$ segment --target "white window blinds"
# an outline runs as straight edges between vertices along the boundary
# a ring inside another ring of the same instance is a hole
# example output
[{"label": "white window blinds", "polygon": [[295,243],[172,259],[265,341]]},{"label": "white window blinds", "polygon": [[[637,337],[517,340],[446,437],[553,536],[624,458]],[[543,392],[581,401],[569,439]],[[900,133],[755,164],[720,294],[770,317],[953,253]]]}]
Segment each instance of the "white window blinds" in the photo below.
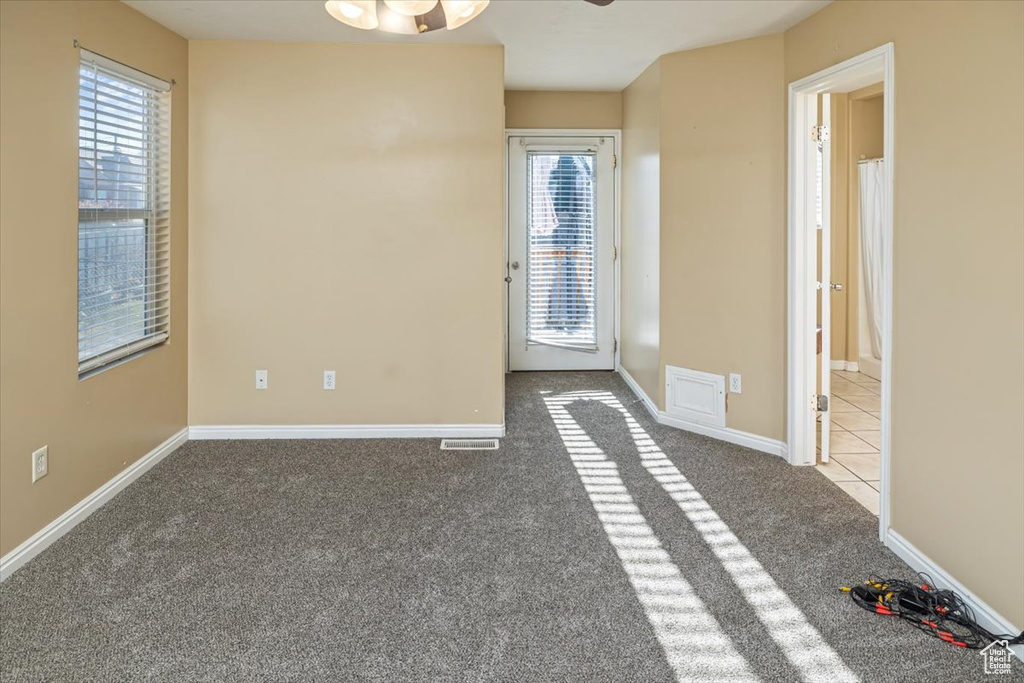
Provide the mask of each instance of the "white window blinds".
[{"label": "white window blinds", "polygon": [[80,375],[169,339],[170,141],[170,84],[82,49],[80,68],[79,93],[78,354]]},{"label": "white window blinds", "polygon": [[587,351],[597,350],[595,299],[594,153],[569,153],[529,152],[527,156],[528,188],[528,272],[527,341]]}]

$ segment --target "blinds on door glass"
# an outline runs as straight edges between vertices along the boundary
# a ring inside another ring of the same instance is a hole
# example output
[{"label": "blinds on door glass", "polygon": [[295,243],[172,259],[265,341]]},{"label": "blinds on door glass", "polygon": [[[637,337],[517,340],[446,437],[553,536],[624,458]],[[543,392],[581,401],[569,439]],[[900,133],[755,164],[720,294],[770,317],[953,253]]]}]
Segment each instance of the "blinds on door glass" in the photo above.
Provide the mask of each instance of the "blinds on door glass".
[{"label": "blinds on door glass", "polygon": [[597,350],[595,310],[595,254],[594,153],[527,152],[528,190],[527,341],[587,351]]},{"label": "blinds on door glass", "polygon": [[164,342],[169,336],[170,140],[170,86],[162,81],[83,50],[81,54],[79,89],[78,357],[80,374],[111,363],[150,346]]}]

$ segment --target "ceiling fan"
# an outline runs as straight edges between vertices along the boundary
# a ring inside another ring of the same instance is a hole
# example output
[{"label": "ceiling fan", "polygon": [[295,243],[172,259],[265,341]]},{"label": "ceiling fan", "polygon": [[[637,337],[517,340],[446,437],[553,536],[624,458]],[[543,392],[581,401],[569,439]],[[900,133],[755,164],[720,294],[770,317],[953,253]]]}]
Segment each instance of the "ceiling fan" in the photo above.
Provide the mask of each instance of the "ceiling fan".
[{"label": "ceiling fan", "polygon": [[[467,23],[479,15],[488,5],[490,0],[326,0],[325,9],[334,19],[353,27],[367,30],[378,29],[389,33],[408,34],[420,34],[444,28],[453,30]],[[608,6],[614,0],[584,0],[589,3],[598,6]]]}]

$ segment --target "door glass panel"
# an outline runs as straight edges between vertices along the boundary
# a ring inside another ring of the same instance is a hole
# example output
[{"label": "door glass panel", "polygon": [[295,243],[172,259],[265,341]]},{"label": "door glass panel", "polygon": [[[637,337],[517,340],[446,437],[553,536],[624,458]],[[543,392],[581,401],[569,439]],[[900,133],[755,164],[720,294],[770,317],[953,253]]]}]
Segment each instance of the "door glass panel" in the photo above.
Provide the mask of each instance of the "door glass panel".
[{"label": "door glass panel", "polygon": [[528,190],[527,343],[561,346],[587,351],[597,350],[595,280],[594,169],[595,153],[571,153],[529,152],[527,158]]}]

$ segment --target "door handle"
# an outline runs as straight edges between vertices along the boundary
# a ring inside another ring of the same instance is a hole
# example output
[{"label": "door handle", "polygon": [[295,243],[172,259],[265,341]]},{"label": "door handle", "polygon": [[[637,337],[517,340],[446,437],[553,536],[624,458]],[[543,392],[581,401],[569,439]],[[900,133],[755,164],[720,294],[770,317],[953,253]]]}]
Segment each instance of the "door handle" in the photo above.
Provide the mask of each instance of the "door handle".
[{"label": "door handle", "polygon": [[831,283],[830,286],[832,290],[838,292],[842,292],[844,288],[843,284],[841,283]]},{"label": "door handle", "polygon": [[506,276],[503,280],[507,283],[511,283],[512,282],[512,278],[510,276]]}]

